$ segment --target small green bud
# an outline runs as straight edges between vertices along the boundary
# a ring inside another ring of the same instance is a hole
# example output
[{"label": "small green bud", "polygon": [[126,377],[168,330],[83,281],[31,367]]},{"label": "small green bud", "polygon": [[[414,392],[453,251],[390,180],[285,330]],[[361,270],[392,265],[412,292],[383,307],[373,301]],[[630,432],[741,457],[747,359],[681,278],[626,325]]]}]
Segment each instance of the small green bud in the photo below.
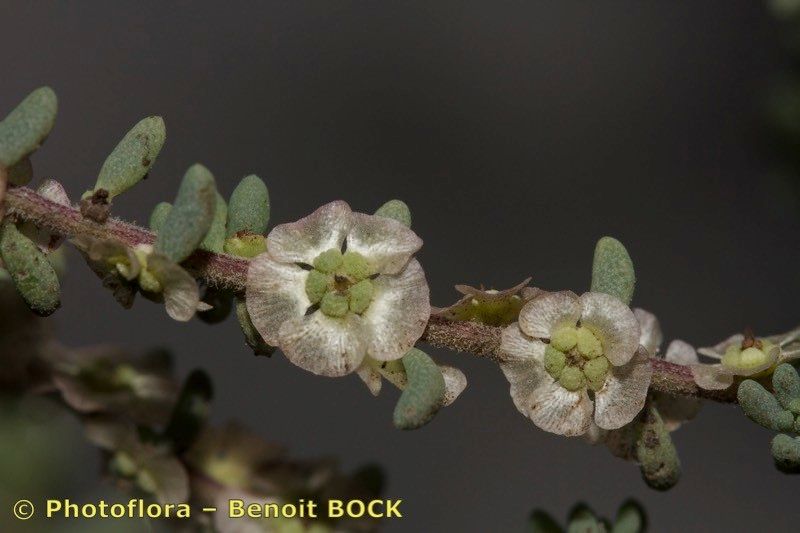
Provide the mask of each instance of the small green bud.
[{"label": "small green bud", "polygon": [[196,164],[188,169],[179,188],[175,201],[165,220],[157,237],[154,248],[156,252],[161,253],[175,263],[179,263],[186,259],[201,243],[211,226],[216,205],[216,193],[214,179],[210,171],[200,164]]},{"label": "small green bud", "polygon": [[241,233],[226,239],[223,249],[225,253],[247,258],[253,258],[267,251],[267,247],[266,238],[260,234],[249,234]]},{"label": "small green bud", "polygon": [[558,379],[566,365],[566,355],[557,349],[553,347],[552,344],[547,345],[545,350],[544,365],[546,370],[554,379]]},{"label": "small green bud", "polygon": [[213,220],[210,228],[199,247],[210,252],[223,253],[226,236],[227,205],[223,197],[217,192]]},{"label": "small green bud", "polygon": [[597,391],[601,389],[605,383],[608,372],[610,367],[610,363],[606,357],[598,357],[588,361],[583,367],[583,371],[590,386],[593,390]]},{"label": "small green bud", "polygon": [[556,349],[562,352],[566,352],[573,349],[576,345],[578,341],[578,332],[576,328],[572,326],[565,326],[556,330],[551,337],[550,344]]},{"label": "small green bud", "polygon": [[436,363],[424,352],[413,347],[402,359],[408,380],[408,384],[402,393],[394,409],[393,420],[395,427],[406,430],[419,428],[429,422],[443,405],[445,390],[445,382],[441,371]]},{"label": "small green bud", "polygon": [[156,205],[151,214],[149,220],[149,227],[154,233],[158,233],[163,225],[172,207],[171,203],[165,202],[161,202]]},{"label": "small green bud", "polygon": [[772,380],[776,398],[783,407],[790,410],[796,414],[800,414],[800,378],[796,369],[791,365],[787,363],[783,363],[776,368],[773,374]]},{"label": "small green bud", "polygon": [[349,307],[348,299],[344,296],[333,292],[328,292],[323,297],[320,303],[320,310],[326,315],[330,317],[339,318],[343,317],[347,314]]},{"label": "small green bud", "polygon": [[37,314],[44,316],[52,314],[60,305],[60,284],[54,268],[45,255],[34,242],[22,233],[10,219],[6,219],[0,227],[0,257],[17,290],[31,309]]},{"label": "small green bud", "polygon": [[595,249],[592,273],[591,291],[609,294],[622,300],[626,305],[630,304],[635,289],[635,274],[632,261],[624,245],[619,241],[611,237],[603,237],[598,242]]},{"label": "small green bud", "polygon": [[242,298],[237,298],[236,305],[236,314],[243,334],[244,334],[247,345],[253,350],[254,354],[269,357],[275,350],[275,348],[267,344],[262,338],[252,323],[246,307],[246,301]]},{"label": "small green bud", "polygon": [[585,386],[585,378],[583,372],[578,368],[574,366],[566,366],[562,371],[559,377],[558,381],[561,386],[570,391],[576,391]]},{"label": "small green bud", "polygon": [[316,270],[311,270],[306,280],[305,286],[305,290],[311,304],[315,304],[319,303],[328,291],[330,284],[331,276]]},{"label": "small green bud", "polygon": [[108,191],[108,201],[134,186],[146,176],[157,157],[165,141],[166,135],[164,120],[158,116],[150,116],[137,123],[122,139],[104,162],[93,190],[87,191],[82,198],[91,197],[94,192],[101,189]]},{"label": "small green bud", "polygon": [[348,251],[343,255],[341,267],[343,273],[352,279],[357,280],[363,280],[369,277],[372,273],[368,260],[364,256],[357,252],[352,252]]},{"label": "small green bud", "polygon": [[766,428],[778,431],[787,429],[787,423],[790,429],[795,419],[789,412],[782,409],[775,397],[760,384],[753,380],[745,380],[739,386],[737,392],[737,398],[746,416],[756,423]]},{"label": "small green bud", "polygon": [[203,370],[194,370],[189,375],[183,385],[177,401],[172,412],[170,420],[164,432],[165,437],[172,441],[175,449],[179,453],[185,450],[193,443],[208,419],[210,411],[210,402],[213,396],[213,389],[210,377]]},{"label": "small green bud", "polygon": [[591,330],[582,325],[577,331],[577,347],[578,351],[584,358],[589,359],[601,356],[603,353],[603,348],[601,343]]},{"label": "small green bud", "polygon": [[333,248],[320,253],[314,260],[313,265],[315,269],[325,273],[331,273],[337,270],[341,266],[343,258],[340,250]]},{"label": "small green bud", "polygon": [[265,234],[270,216],[270,200],[268,190],[264,182],[257,175],[249,175],[241,180],[230,197],[227,221],[227,236],[230,237],[240,232],[244,232],[256,234]]},{"label": "small green bud", "polygon": [[349,306],[351,311],[358,314],[365,312],[371,303],[374,293],[374,287],[371,281],[367,279],[364,279],[351,287],[349,292],[350,298]]},{"label": "small green bud", "polygon": [[611,529],[611,533],[642,533],[646,530],[647,524],[646,514],[642,506],[634,500],[628,500],[618,509],[615,521]]},{"label": "small green bud", "polygon": [[773,439],[771,445],[771,451],[777,468],[783,472],[788,473],[800,473],[800,438],[796,437],[793,438],[784,434],[778,434]]},{"label": "small green bud", "polygon": [[664,425],[661,417],[656,408],[652,406],[646,406],[643,420],[640,425],[635,445],[637,458],[639,462],[642,475],[647,485],[656,490],[667,490],[673,487],[679,480],[681,473],[680,461],[668,430]]},{"label": "small green bud", "polygon": [[[13,110],[5,118],[0,124],[0,165],[11,168],[33,152],[43,143],[53,128],[56,117],[58,105],[56,95],[50,87],[41,87],[32,92]],[[19,185],[25,184],[11,181],[12,184]]]},{"label": "small green bud", "polygon": [[539,510],[534,510],[529,517],[529,533],[563,533],[563,530],[557,522],[546,512]]},{"label": "small green bud", "polygon": [[398,199],[393,199],[382,205],[375,213],[375,215],[393,219],[410,228],[412,220],[410,210],[406,203]]},{"label": "small green bud", "polygon": [[750,347],[743,350],[738,344],[733,346],[729,346],[722,358],[721,363],[728,368],[738,370],[747,370],[761,366],[769,361],[769,357],[767,353],[755,347]]},{"label": "small green bud", "polygon": [[163,287],[156,277],[147,268],[143,266],[139,274],[138,281],[140,288],[144,291],[154,294],[158,294],[163,291]]}]

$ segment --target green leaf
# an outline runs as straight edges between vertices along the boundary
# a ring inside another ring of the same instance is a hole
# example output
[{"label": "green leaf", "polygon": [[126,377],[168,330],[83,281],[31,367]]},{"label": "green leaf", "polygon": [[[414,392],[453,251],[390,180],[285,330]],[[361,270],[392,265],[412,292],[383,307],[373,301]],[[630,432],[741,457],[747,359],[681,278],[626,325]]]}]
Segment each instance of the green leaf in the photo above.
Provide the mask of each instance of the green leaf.
[{"label": "green leaf", "polygon": [[203,370],[193,370],[185,381],[164,434],[167,438],[173,442],[176,451],[180,452],[186,449],[193,443],[208,419],[210,408],[210,403],[213,397],[213,389],[210,377]]},{"label": "green leaf", "polygon": [[17,226],[7,218],[0,228],[0,253],[5,269],[9,274],[19,293],[34,312],[42,316],[51,315],[60,305],[60,286],[57,274],[54,268],[45,255],[34,242],[18,230]]},{"label": "green leaf", "polygon": [[529,517],[529,529],[530,533],[563,533],[563,528],[547,513],[541,510],[534,510]]},{"label": "green leaf", "polygon": [[611,529],[611,533],[642,533],[646,530],[647,524],[646,514],[643,507],[636,500],[628,500],[620,506],[616,516],[615,522]]},{"label": "green leaf", "polygon": [[424,352],[414,347],[401,359],[408,378],[408,385],[402,393],[395,407],[393,419],[395,426],[400,429],[417,429],[430,421],[442,406],[445,392],[445,383],[441,371],[434,361]]},{"label": "green leaf", "polygon": [[664,425],[661,417],[656,408],[652,406],[646,406],[643,420],[640,425],[636,443],[636,453],[642,475],[647,485],[656,490],[667,490],[673,487],[679,480],[681,473],[680,461],[668,431]]},{"label": "green leaf", "polygon": [[163,225],[166,218],[172,208],[171,204],[167,202],[161,202],[156,205],[151,214],[149,220],[149,227],[154,233],[158,233],[160,229]]},{"label": "green leaf", "polygon": [[407,204],[401,200],[397,199],[393,199],[382,205],[375,213],[375,215],[393,219],[410,228],[412,222],[410,210]]},{"label": "green leaf", "polygon": [[635,285],[635,274],[632,261],[624,245],[619,241],[611,237],[603,237],[598,241],[595,249],[592,273],[591,291],[609,294],[618,298],[627,305],[632,301]]},{"label": "green leaf", "polygon": [[166,133],[163,119],[159,116],[150,116],[140,121],[124,136],[104,162],[93,190],[83,194],[84,198],[89,197],[97,190],[102,189],[108,191],[108,201],[112,200],[116,196],[130,189],[146,176],[156,159],[165,141]]},{"label": "green leaf", "polygon": [[800,378],[796,369],[791,365],[787,363],[783,363],[776,368],[773,374],[772,380],[776,398],[783,408],[789,409],[792,400],[800,399]]},{"label": "green leaf", "polygon": [[181,184],[172,208],[167,215],[155,242],[155,250],[163,254],[172,261],[179,263],[187,258],[200,244],[210,228],[213,221],[216,204],[216,192],[214,178],[210,171],[200,164],[196,164],[188,169]]},{"label": "green leaf", "polygon": [[[0,124],[0,164],[8,168],[12,167],[36,150],[45,140],[53,128],[56,118],[58,105],[56,95],[50,87],[41,87],[29,94]],[[12,181],[15,185],[23,184]]]},{"label": "green leaf", "polygon": [[746,416],[756,423],[768,429],[779,431],[791,429],[794,419],[793,415],[782,408],[777,399],[760,384],[753,380],[745,380],[739,386],[737,392],[737,398]]},{"label": "green leaf", "polygon": [[231,195],[229,202],[227,229],[227,236],[230,237],[240,232],[256,234],[265,234],[270,216],[270,200],[267,186],[257,175],[249,175],[241,180]]},{"label": "green leaf", "polygon": [[201,249],[222,254],[226,236],[227,205],[223,197],[217,193],[213,220],[210,228],[204,239],[200,245]]},{"label": "green leaf", "polygon": [[777,468],[785,473],[800,473],[800,438],[794,436],[794,438],[784,434],[778,434],[773,439],[771,445],[771,451]]}]

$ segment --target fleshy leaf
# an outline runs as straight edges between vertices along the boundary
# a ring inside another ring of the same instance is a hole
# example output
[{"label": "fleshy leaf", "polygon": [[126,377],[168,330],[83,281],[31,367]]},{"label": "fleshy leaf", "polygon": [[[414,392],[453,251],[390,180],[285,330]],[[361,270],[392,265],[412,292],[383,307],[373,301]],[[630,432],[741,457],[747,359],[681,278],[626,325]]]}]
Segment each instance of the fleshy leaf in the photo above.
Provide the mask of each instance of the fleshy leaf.
[{"label": "fleshy leaf", "polygon": [[408,378],[408,384],[398,400],[394,412],[394,425],[400,429],[416,429],[430,421],[442,406],[445,393],[445,382],[441,371],[434,361],[426,354],[420,350],[413,348],[401,359]]},{"label": "fleshy leaf", "polygon": [[[15,166],[40,146],[48,136],[54,125],[58,107],[56,95],[50,87],[41,87],[29,94],[0,124],[0,165],[10,168]],[[21,182],[15,181],[25,177],[30,178],[30,173],[13,172],[10,178],[12,184],[22,185],[28,182],[25,178]]]},{"label": "fleshy leaf", "polygon": [[225,241],[226,224],[228,207],[224,199],[218,192],[217,194],[213,220],[210,228],[200,245],[202,249],[222,254]]},{"label": "fleshy leaf", "polygon": [[642,533],[646,530],[647,524],[646,514],[642,506],[636,500],[628,500],[622,504],[617,512],[615,521],[611,529],[611,533]]},{"label": "fleshy leaf", "polygon": [[410,210],[407,204],[401,200],[397,199],[393,199],[384,204],[376,210],[375,215],[393,219],[410,228],[412,221]]},{"label": "fleshy leaf", "polygon": [[791,428],[794,421],[793,415],[782,408],[777,399],[760,384],[753,380],[745,380],[739,386],[737,392],[737,398],[746,416],[756,423],[768,429],[779,431],[787,430]]},{"label": "fleshy leaf", "polygon": [[213,396],[213,389],[210,377],[204,371],[197,369],[191,372],[184,383],[164,434],[172,441],[176,451],[181,452],[189,447],[196,439],[208,419],[210,408],[210,402]]},{"label": "fleshy leaf", "polygon": [[168,202],[161,202],[156,205],[151,214],[149,220],[149,227],[154,233],[158,233],[173,206]]},{"label": "fleshy leaf", "polygon": [[573,508],[570,513],[568,519],[567,533],[603,533],[607,530],[591,509],[587,505],[580,503]]},{"label": "fleshy leaf", "polygon": [[777,468],[785,473],[800,473],[800,437],[793,437],[783,434],[778,434],[773,439],[771,445],[771,451]]},{"label": "fleshy leaf", "polygon": [[266,232],[270,216],[270,200],[268,190],[264,182],[257,175],[249,175],[241,180],[231,195],[229,203],[227,226],[227,236],[230,237],[240,232],[256,234],[262,234]]},{"label": "fleshy leaf", "polygon": [[681,473],[681,467],[677,452],[672,442],[669,432],[666,428],[656,408],[652,406],[647,406],[644,413],[636,443],[636,453],[644,480],[652,488],[658,490],[667,490],[673,487],[679,480]]},{"label": "fleshy leaf", "polygon": [[108,201],[131,188],[146,176],[157,157],[165,141],[166,133],[163,119],[159,116],[150,116],[140,121],[124,136],[104,162],[93,190],[85,192],[83,198],[91,197],[95,191],[102,189],[108,192]]},{"label": "fleshy leaf", "polygon": [[775,370],[772,379],[775,396],[780,404],[785,409],[789,409],[792,400],[800,399],[800,378],[796,369],[790,364],[785,363],[778,366]]},{"label": "fleshy leaf", "polygon": [[42,316],[51,315],[60,305],[60,284],[54,268],[45,255],[34,242],[18,230],[16,226],[11,220],[6,219],[0,228],[0,253],[5,269],[11,277],[18,291],[32,311]]},{"label": "fleshy leaf", "polygon": [[211,226],[216,205],[216,193],[214,179],[210,171],[200,164],[196,164],[188,169],[181,184],[172,208],[167,215],[155,242],[155,250],[163,254],[172,261],[179,263],[188,257],[201,243]]},{"label": "fleshy leaf", "polygon": [[635,289],[635,274],[632,261],[624,245],[619,241],[611,237],[601,237],[595,249],[592,273],[591,291],[609,294],[622,300],[626,305],[630,304]]}]

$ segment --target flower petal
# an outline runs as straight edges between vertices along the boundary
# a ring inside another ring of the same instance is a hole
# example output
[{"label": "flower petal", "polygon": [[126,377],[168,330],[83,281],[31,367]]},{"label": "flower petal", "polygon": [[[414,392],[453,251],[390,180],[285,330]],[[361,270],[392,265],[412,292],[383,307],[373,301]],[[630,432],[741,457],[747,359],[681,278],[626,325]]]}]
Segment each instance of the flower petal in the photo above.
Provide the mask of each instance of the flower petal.
[{"label": "flower petal", "polygon": [[309,315],[292,318],[280,325],[278,346],[292,363],[306,370],[319,375],[336,377],[349,374],[359,367],[365,356],[364,332],[360,317],[351,313],[342,318],[332,318],[318,311]]},{"label": "flower petal", "polygon": [[467,379],[464,373],[460,370],[456,368],[444,365],[438,365],[441,371],[445,382],[445,393],[443,401],[443,405],[446,406],[452,404],[465,389],[467,385]]},{"label": "flower petal", "polygon": [[699,412],[702,407],[702,401],[697,399],[673,396],[665,393],[658,393],[655,396],[658,409],[664,424],[668,431],[673,432],[685,422],[695,417]]},{"label": "flower petal", "polygon": [[580,319],[581,307],[577,295],[570,291],[561,291],[559,292],[545,293],[529,301],[522,309],[519,316],[519,327],[526,335],[536,338],[549,338],[552,332],[557,326],[567,323],[574,325]]},{"label": "flower petal", "polygon": [[534,386],[532,381],[518,382],[516,386],[512,383],[511,394],[518,411],[529,417],[537,427],[552,433],[568,436],[579,436],[587,432],[591,424],[593,405],[585,390],[581,390],[572,392],[565,389],[558,384],[548,375]]},{"label": "flower petal", "polygon": [[543,361],[546,345],[540,341],[527,336],[520,329],[518,324],[512,324],[503,330],[501,337],[500,354],[504,361],[511,363],[518,362],[536,361],[540,366],[543,373]]},{"label": "flower petal", "polygon": [[603,387],[596,393],[595,400],[596,406],[595,421],[601,428],[611,430],[618,429],[632,421],[644,406],[652,375],[652,368],[649,362],[649,358],[645,350],[639,348],[629,363],[622,366],[611,367],[610,372]]},{"label": "flower petal", "polygon": [[152,272],[163,288],[163,295],[167,314],[176,321],[189,321],[194,315],[198,308],[200,301],[199,289],[195,280],[187,271],[161,254],[153,253],[148,257],[147,268]]},{"label": "flower petal", "polygon": [[382,377],[372,366],[365,361],[356,371],[357,376],[362,380],[374,397],[379,395],[382,387]]},{"label": "flower petal", "polygon": [[352,213],[353,224],[347,239],[347,250],[357,252],[367,258],[376,273],[396,274],[402,270],[413,254],[421,248],[422,240],[410,229],[398,221],[386,217],[370,215],[359,213]]},{"label": "flower petal", "polygon": [[640,329],[638,321],[630,308],[617,298],[603,293],[587,292],[580,297],[580,303],[582,308],[581,319],[582,324],[589,327],[596,335],[600,336],[605,355],[614,366],[624,365],[633,357],[639,347]]},{"label": "flower petal", "polygon": [[684,365],[689,365],[699,363],[699,360],[696,351],[693,346],[681,340],[677,339],[670,343],[665,354],[664,359],[669,362]]},{"label": "flower petal", "polygon": [[728,347],[732,345],[741,344],[744,339],[744,334],[738,333],[729,337],[723,341],[712,347],[702,347],[697,349],[697,352],[708,357],[716,359],[721,359]]},{"label": "flower petal", "polygon": [[430,314],[429,290],[424,272],[416,259],[411,259],[406,268],[396,275],[381,275],[373,280],[374,293],[372,301],[363,316],[364,329],[369,335],[367,349],[369,356],[380,361],[399,359],[410,350],[423,334]]},{"label": "flower petal", "polygon": [[305,289],[305,281],[309,273],[296,265],[276,262],[267,254],[262,254],[251,260],[248,270],[246,294],[246,306],[252,322],[258,332],[268,344],[275,346],[279,343],[279,331],[282,324],[288,320],[303,316],[310,305]]},{"label": "flower petal", "polygon": [[319,208],[311,214],[295,222],[278,225],[272,229],[267,238],[267,244],[268,252],[272,258],[279,262],[312,264],[315,258],[322,252],[332,248],[340,249],[352,224],[352,213],[348,203],[341,201],[334,201]]},{"label": "flower petal", "polygon": [[728,388],[733,382],[733,374],[728,371],[720,364],[703,364],[699,363],[690,365],[694,380],[699,387],[708,390],[722,390]]},{"label": "flower petal", "polygon": [[656,355],[663,341],[663,334],[657,317],[652,313],[640,308],[635,308],[633,312],[640,326],[640,333],[639,344],[645,347],[650,355]]}]

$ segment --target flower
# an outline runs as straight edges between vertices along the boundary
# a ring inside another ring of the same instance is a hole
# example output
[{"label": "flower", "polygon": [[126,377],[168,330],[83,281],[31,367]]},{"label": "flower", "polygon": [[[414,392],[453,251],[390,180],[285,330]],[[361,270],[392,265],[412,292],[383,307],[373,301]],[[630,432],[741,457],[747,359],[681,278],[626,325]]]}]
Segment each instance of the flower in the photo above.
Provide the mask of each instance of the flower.
[{"label": "flower", "polygon": [[278,346],[292,363],[316,374],[328,376],[343,376],[356,370],[367,356],[380,361],[400,359],[421,337],[430,314],[429,290],[421,265],[411,256],[422,246],[422,241],[409,229],[393,219],[353,212],[344,201],[334,201],[297,222],[276,226],[267,237],[267,252],[251,260],[247,278],[246,303],[253,325],[268,344]]},{"label": "flower", "polygon": [[501,367],[510,384],[511,395],[517,408],[540,428],[550,432],[570,436],[582,435],[590,429],[593,420],[602,429],[617,429],[630,422],[644,406],[652,373],[646,350],[639,347],[640,327],[632,311],[617,298],[601,293],[588,292],[579,297],[570,291],[544,294],[528,302],[520,312],[519,321],[503,330],[500,350],[503,360]]},{"label": "flower", "polygon": [[179,460],[172,456],[168,446],[142,441],[135,427],[109,419],[100,417],[86,421],[85,429],[88,440],[110,454],[109,469],[120,478],[124,485],[133,484],[163,504],[176,504],[186,502],[189,497],[189,478],[185,469]]},{"label": "flower", "polygon": [[474,321],[497,326],[504,326],[516,321],[523,304],[541,293],[540,289],[527,286],[532,278],[528,278],[513,287],[500,291],[492,289],[487,290],[466,285],[455,285],[456,290],[464,296],[453,304],[445,308],[436,308],[432,310],[432,315],[455,321]]},{"label": "flower", "polygon": [[715,346],[697,349],[699,353],[720,362],[713,364],[705,364],[699,363],[690,365],[694,379],[699,387],[710,390],[722,390],[730,386],[736,376],[753,376],[773,368],[779,364],[800,358],[800,347],[793,345],[790,350],[788,346],[800,337],[800,327],[789,332],[762,338],[755,338],[751,332],[733,335]]}]

